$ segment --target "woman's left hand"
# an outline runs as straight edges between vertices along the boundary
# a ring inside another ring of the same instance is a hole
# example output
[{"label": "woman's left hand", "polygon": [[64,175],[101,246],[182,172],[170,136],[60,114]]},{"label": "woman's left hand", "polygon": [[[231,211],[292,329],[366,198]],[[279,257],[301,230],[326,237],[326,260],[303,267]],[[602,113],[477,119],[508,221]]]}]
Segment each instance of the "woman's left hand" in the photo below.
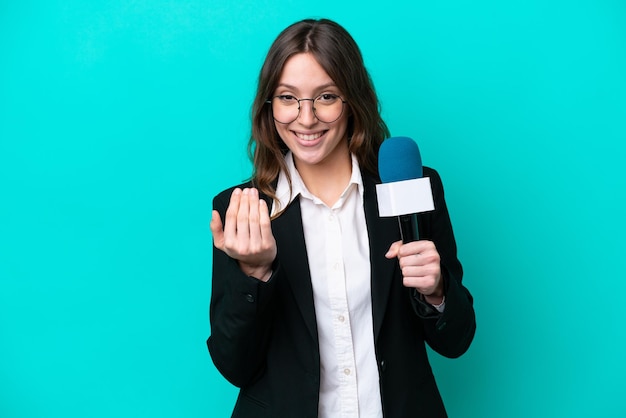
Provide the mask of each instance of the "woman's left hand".
[{"label": "woman's left hand", "polygon": [[414,288],[426,297],[426,301],[432,304],[437,304],[441,303],[443,296],[443,283],[441,279],[441,275],[440,256],[433,242],[426,240],[421,240],[404,244],[400,241],[394,242],[390,247],[385,256],[390,259],[394,257],[398,258],[403,277],[403,285],[407,287]]}]

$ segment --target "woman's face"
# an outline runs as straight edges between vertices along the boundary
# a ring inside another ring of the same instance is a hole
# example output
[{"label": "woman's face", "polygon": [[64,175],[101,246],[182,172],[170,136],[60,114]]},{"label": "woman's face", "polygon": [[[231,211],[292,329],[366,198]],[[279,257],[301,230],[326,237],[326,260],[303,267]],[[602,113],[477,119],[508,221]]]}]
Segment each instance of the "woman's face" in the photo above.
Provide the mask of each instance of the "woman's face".
[{"label": "woman's face", "polygon": [[[309,100],[300,101],[300,111],[298,117],[292,122],[287,124],[275,122],[277,132],[287,146],[293,152],[294,161],[298,170],[316,167],[331,167],[335,164],[350,164],[347,134],[349,107],[346,103],[339,119],[329,123],[320,121],[316,116],[313,110],[313,102]],[[310,53],[300,53],[289,58],[283,68],[274,96],[290,96],[300,99],[314,99],[322,95],[323,97],[344,96],[334,82]],[[321,118],[321,104],[317,108]]]}]

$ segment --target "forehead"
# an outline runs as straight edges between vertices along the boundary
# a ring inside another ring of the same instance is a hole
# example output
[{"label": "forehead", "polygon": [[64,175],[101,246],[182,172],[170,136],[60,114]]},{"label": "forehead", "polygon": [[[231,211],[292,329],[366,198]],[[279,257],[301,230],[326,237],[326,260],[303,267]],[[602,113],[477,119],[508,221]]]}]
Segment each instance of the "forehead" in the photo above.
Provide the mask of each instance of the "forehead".
[{"label": "forehead", "polygon": [[322,67],[313,55],[309,53],[299,53],[289,58],[286,62],[282,70],[277,87],[290,87],[302,90],[318,89],[324,87],[335,86],[335,83]]}]

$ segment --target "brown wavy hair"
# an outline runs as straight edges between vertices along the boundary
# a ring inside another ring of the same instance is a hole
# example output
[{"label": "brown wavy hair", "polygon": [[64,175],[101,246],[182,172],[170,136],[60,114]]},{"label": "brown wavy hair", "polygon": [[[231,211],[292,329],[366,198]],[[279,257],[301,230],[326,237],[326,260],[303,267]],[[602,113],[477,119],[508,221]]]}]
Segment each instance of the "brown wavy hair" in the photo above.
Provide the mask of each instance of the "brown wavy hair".
[{"label": "brown wavy hair", "polygon": [[389,136],[389,130],[380,115],[380,105],[371,79],[365,67],[360,50],[355,41],[343,27],[328,19],[307,19],[295,23],[283,30],[270,47],[260,73],[256,95],[252,109],[252,133],[248,146],[248,152],[254,167],[252,179],[254,186],[275,200],[275,182],[281,170],[287,172],[284,157],[288,149],[277,133],[271,111],[271,106],[266,102],[272,97],[277,86],[285,63],[292,56],[301,53],[311,53],[345,96],[350,111],[348,125],[349,149],[356,157],[362,170],[378,175],[377,156],[380,145],[385,138]]}]

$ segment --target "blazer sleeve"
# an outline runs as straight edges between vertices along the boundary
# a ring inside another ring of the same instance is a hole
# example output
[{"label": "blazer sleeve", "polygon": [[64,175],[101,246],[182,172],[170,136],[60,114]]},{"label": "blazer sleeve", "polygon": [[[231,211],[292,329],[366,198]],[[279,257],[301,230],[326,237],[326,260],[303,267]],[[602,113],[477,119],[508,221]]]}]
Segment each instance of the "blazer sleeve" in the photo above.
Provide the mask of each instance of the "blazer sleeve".
[{"label": "blazer sleeve", "polygon": [[[210,315],[211,333],[207,341],[208,350],[216,367],[225,378],[235,386],[244,387],[253,382],[264,371],[268,341],[271,330],[272,314],[271,304],[279,271],[278,266],[274,265],[272,276],[267,283],[245,275],[240,268],[237,261],[213,246],[212,292],[210,306]],[[224,220],[232,189],[215,196],[213,206]]]},{"label": "blazer sleeve", "polygon": [[420,215],[418,222],[420,234],[420,238],[432,240],[440,254],[442,279],[444,280],[444,292],[446,300],[445,308],[443,313],[437,312],[431,305],[427,304],[417,292],[413,292],[411,299],[416,313],[421,317],[424,327],[426,341],[435,351],[444,356],[453,358],[461,355],[467,351],[474,337],[476,326],[475,313],[473,307],[473,299],[470,293],[462,284],[463,271],[462,266],[457,256],[457,247],[445,199],[443,186],[440,175],[434,170],[424,166],[424,177],[430,177],[435,206],[434,211]]}]

